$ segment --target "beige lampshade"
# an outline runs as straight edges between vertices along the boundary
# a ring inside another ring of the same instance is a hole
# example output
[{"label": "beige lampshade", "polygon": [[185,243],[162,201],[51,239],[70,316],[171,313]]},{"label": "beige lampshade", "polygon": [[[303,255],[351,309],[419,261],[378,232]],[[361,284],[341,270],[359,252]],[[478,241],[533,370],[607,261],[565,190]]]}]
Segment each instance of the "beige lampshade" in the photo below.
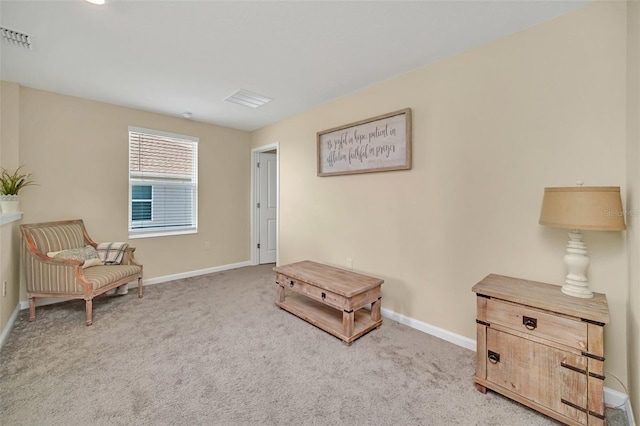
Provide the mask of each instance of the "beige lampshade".
[{"label": "beige lampshade", "polygon": [[619,187],[577,187],[549,187],[545,189],[539,223],[547,226],[566,229],[587,230],[621,231],[626,230]]}]

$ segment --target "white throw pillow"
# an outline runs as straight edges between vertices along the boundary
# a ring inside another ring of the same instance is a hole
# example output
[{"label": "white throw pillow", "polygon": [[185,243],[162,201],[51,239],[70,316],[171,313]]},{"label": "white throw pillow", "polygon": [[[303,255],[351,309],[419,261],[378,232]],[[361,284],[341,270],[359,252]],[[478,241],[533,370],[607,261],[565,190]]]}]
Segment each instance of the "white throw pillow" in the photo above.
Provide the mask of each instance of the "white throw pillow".
[{"label": "white throw pillow", "polygon": [[80,248],[64,250],[55,252],[48,252],[47,256],[51,258],[63,259],[67,259],[84,260],[83,269],[93,266],[103,265],[103,262],[99,259],[98,254],[96,250],[93,246],[88,245],[88,246]]}]

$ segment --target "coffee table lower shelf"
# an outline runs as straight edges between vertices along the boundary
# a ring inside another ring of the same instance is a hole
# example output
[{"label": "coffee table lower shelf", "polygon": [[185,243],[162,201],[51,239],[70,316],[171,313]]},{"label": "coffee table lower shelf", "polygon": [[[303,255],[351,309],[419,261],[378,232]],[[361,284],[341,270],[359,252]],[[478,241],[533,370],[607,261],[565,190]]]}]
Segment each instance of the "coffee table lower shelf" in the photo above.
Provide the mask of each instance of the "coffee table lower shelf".
[{"label": "coffee table lower shelf", "polygon": [[285,310],[295,315],[317,327],[339,338],[349,345],[356,339],[373,329],[380,327],[382,323],[382,319],[375,321],[371,318],[371,314],[369,309],[365,308],[360,309],[354,312],[354,318],[353,335],[347,335],[343,333],[343,312],[299,294],[289,294],[283,302],[276,301],[276,305]]}]

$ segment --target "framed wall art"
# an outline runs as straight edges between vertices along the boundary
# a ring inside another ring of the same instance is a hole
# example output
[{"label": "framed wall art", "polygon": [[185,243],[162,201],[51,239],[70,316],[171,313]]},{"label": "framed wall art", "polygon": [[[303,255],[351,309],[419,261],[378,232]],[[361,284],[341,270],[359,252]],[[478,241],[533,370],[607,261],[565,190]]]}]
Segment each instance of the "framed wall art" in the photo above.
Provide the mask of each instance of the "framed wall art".
[{"label": "framed wall art", "polygon": [[411,108],[401,110],[323,131],[317,133],[317,154],[318,176],[327,176],[411,169]]}]

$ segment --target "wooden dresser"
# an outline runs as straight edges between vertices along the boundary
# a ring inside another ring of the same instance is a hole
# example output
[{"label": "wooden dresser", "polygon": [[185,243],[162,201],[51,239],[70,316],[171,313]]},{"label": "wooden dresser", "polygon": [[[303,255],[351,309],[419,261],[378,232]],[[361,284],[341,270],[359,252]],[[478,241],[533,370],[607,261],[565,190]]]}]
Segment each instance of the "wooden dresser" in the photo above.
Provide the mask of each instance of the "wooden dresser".
[{"label": "wooden dresser", "polygon": [[473,290],[477,295],[477,345],[475,382],[478,390],[485,393],[487,388],[499,393],[569,425],[605,425],[605,412],[603,394],[604,370],[603,327],[610,321],[605,294],[594,293],[593,299],[582,299],[563,294],[558,286],[491,274],[474,286]]}]

